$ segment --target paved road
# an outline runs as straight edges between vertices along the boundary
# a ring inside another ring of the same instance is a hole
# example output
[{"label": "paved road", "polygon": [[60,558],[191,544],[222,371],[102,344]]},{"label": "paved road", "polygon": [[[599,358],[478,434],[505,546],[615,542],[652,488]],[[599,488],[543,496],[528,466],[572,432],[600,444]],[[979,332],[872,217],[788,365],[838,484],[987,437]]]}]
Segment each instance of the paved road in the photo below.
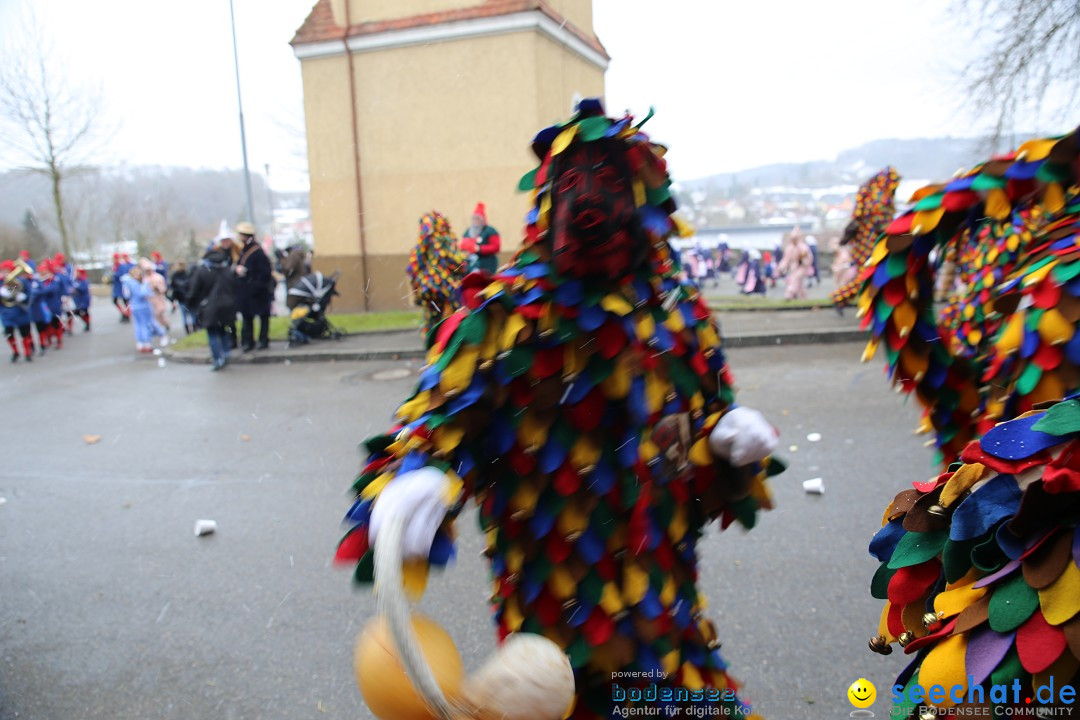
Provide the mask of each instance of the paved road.
[{"label": "paved road", "polygon": [[[131,355],[129,331],[101,307],[99,328],[36,363],[0,367],[0,397],[6,409],[0,485],[0,644],[0,718],[113,720],[120,718],[367,718],[352,679],[351,644],[373,609],[368,594],[351,589],[347,573],[329,567],[350,480],[358,465],[357,441],[380,428],[413,379],[376,379],[383,370],[416,369],[416,363],[342,363],[244,366],[216,374],[199,365],[167,365]],[[917,410],[887,390],[879,365],[858,365],[860,346],[836,345],[731,351],[742,402],[760,408],[781,428],[790,470],[774,482],[777,505],[750,534],[735,530],[710,536],[703,548],[703,581],[733,672],[746,683],[746,695],[773,720],[847,716],[846,686],[862,675],[874,681],[883,697],[904,659],[873,656],[865,647],[880,608],[866,590],[875,565],[864,550],[887,500],[907,482],[930,476],[930,453],[912,433]],[[493,646],[478,533],[463,522],[459,564],[436,581],[423,604],[453,635],[469,667],[476,667]],[[217,520],[218,534],[196,539],[192,526],[199,517]],[[801,481],[824,477],[825,496],[804,495]],[[86,433],[102,436],[97,444],[84,443]],[[810,432],[821,432],[821,442],[807,442]]]}]

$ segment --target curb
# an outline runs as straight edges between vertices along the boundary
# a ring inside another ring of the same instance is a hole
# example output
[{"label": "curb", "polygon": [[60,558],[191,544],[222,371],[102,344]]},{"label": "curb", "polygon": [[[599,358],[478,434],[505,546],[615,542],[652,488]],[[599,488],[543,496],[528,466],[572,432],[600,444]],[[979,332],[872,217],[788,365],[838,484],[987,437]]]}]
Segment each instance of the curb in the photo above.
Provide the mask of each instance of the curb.
[{"label": "curb", "polygon": [[[336,350],[329,348],[325,350],[290,353],[286,351],[272,351],[238,356],[229,362],[236,365],[286,363],[369,361],[388,361],[424,359],[427,353],[419,347],[369,350],[358,349],[346,350]],[[789,333],[748,333],[724,337],[724,349],[793,345],[830,344],[864,341],[867,337],[866,331],[854,329],[831,330],[827,329],[812,329]],[[210,364],[209,356],[201,352],[184,351],[179,353],[166,351],[163,356],[171,361],[189,364]]]}]

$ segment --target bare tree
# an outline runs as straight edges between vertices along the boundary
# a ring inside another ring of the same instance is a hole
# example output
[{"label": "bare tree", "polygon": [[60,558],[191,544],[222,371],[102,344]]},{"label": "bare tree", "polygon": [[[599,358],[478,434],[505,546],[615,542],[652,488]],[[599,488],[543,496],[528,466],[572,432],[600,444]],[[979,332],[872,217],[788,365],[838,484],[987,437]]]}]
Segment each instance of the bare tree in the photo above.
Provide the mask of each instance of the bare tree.
[{"label": "bare tree", "polygon": [[995,117],[994,138],[999,139],[1018,114],[1049,109],[1052,122],[1076,122],[1075,112],[1080,90],[1080,0],[954,0],[956,9],[965,20],[975,15],[977,19],[973,25],[978,45],[987,49],[966,65],[964,74],[975,109],[979,114],[991,114]]},{"label": "bare tree", "polygon": [[106,134],[100,124],[101,94],[72,84],[68,70],[58,63],[35,18],[30,14],[25,19],[23,31],[15,42],[5,42],[0,61],[0,130],[5,140],[0,146],[0,160],[23,171],[42,175],[49,179],[55,217],[63,251],[69,255],[72,249],[64,213],[63,184],[66,179],[90,169],[90,162],[103,145]]}]

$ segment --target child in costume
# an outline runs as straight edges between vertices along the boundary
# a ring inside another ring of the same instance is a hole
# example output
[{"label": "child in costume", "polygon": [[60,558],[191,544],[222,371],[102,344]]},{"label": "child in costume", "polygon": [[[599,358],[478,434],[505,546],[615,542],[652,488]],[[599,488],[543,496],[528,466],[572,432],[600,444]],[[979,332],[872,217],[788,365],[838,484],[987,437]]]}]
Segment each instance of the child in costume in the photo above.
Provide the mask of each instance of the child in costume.
[{"label": "child in costume", "polygon": [[113,253],[112,283],[112,300],[120,315],[120,322],[130,322],[131,314],[124,288],[123,278],[133,266],[125,254]]},{"label": "child in costume", "polygon": [[[851,304],[858,294],[861,284],[857,274],[869,257],[873,249],[891,221],[895,212],[894,199],[900,178],[896,170],[890,166],[878,172],[858,189],[851,219],[841,238],[841,246],[849,257],[839,268],[834,264],[834,274],[838,279],[838,287],[830,296],[838,310]],[[854,269],[853,276],[847,276],[849,266]],[[843,282],[839,281],[840,275],[837,270],[844,274]]]},{"label": "child in costume", "polygon": [[90,331],[91,327],[90,309],[91,299],[90,289],[87,277],[87,273],[85,269],[79,268],[76,272],[72,290],[72,297],[74,308],[74,314],[80,318],[84,324],[84,332]]},{"label": "child in costume", "polygon": [[477,503],[493,580],[492,602],[499,640],[516,631],[543,634],[565,650],[576,675],[577,696],[572,719],[608,718],[625,704],[617,693],[650,684],[645,678],[612,680],[612,673],[651,672],[679,701],[648,703],[689,709],[684,693],[701,691],[701,705],[728,714],[746,711],[720,653],[716,628],[703,614],[697,584],[697,544],[710,520],[753,527],[757,511],[771,507],[764,478],[780,466],[769,458],[777,433],[756,410],[737,407],[718,328],[698,289],[683,278],[667,239],[679,231],[661,146],[652,144],[630,117],[606,118],[598,100],[585,100],[569,123],[540,131],[532,145],[540,164],[520,182],[534,196],[523,245],[511,263],[495,274],[473,273],[463,282],[463,306],[437,326],[417,390],[397,411],[397,423],[388,433],[368,440],[369,460],[353,487],[357,495],[335,560],[355,564],[357,581],[371,581],[374,545],[386,516],[406,516],[404,558],[443,566],[453,554],[452,521],[469,497]]},{"label": "child in costume", "polygon": [[[873,323],[875,338],[885,338],[894,379],[926,404],[945,461],[955,460],[941,476],[896,495],[869,550],[882,564],[872,582],[872,595],[887,602],[871,650],[888,655],[895,641],[914,658],[896,682],[905,689],[900,715],[932,717],[933,708],[994,704],[995,715],[1071,706],[1057,690],[1080,683],[1080,424],[1080,332],[1080,186],[1080,131],[1064,137],[1034,140],[951,181],[919,190],[915,210],[896,219],[873,255],[860,305]],[[939,328],[928,307],[935,286],[927,260],[935,244],[956,244],[957,271],[967,289]],[[957,688],[945,696],[921,701],[913,686]]]},{"label": "child in costume", "polygon": [[420,239],[410,254],[409,263],[406,269],[415,302],[424,312],[423,334],[426,338],[430,330],[444,315],[460,307],[460,283],[466,272],[467,257],[457,249],[457,243],[446,218],[434,210],[424,215],[420,221]]},{"label": "child in costume", "polygon": [[31,328],[32,321],[29,308],[32,291],[30,272],[17,273],[17,264],[11,260],[0,263],[0,322],[3,326],[5,335],[12,352],[11,362],[17,362],[19,358],[19,345],[16,338],[18,332],[26,361],[31,363],[34,349]]},{"label": "child in costume", "polygon": [[36,275],[31,284],[30,308],[31,318],[37,331],[39,350],[43,356],[47,347],[51,347],[55,341],[58,348],[62,346],[62,337],[56,337],[55,328],[59,326],[59,321],[55,316],[51,308],[59,304],[57,294],[59,287],[54,281],[50,259],[43,259],[37,265]]},{"label": "child in costume", "polygon": [[123,276],[122,280],[130,314],[134,327],[136,349],[141,353],[149,353],[153,351],[152,341],[155,336],[167,337],[165,331],[156,323],[151,305],[151,297],[154,291],[144,277],[143,269],[138,265],[132,265],[127,274]]}]

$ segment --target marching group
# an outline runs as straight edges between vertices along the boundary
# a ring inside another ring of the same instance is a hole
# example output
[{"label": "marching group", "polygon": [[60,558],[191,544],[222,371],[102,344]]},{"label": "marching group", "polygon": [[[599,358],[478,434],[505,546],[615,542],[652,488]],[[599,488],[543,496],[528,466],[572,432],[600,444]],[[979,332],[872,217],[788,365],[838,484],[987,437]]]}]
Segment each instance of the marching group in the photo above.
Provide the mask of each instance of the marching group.
[{"label": "marching group", "polygon": [[[162,348],[173,342],[169,314],[180,309],[185,333],[206,329],[215,371],[227,365],[231,351],[239,346],[244,353],[268,348],[271,305],[277,281],[269,258],[255,239],[255,229],[250,223],[242,222],[232,231],[223,228],[193,269],[178,261],[170,274],[170,267],[157,252],[133,262],[128,254],[114,253],[111,274],[112,301],[122,321],[133,325],[136,350],[140,353],[153,353],[155,339]],[[85,332],[91,329],[90,307],[91,295],[86,269],[73,267],[62,253],[34,262],[27,251],[21,251],[18,259],[0,262],[0,314],[13,363],[22,358],[29,362],[50,348],[61,349],[64,335],[73,333],[76,316],[83,322]],[[239,312],[242,323],[237,342],[236,317]],[[257,341],[254,320],[259,322]]]},{"label": "marching group", "polygon": [[28,362],[32,362],[35,351],[43,356],[47,348],[62,349],[64,334],[73,335],[75,318],[80,318],[86,331],[90,330],[90,291],[85,270],[73,267],[62,253],[34,262],[26,250],[19,252],[19,259],[0,262],[0,273],[3,277],[3,284],[0,288],[0,315],[6,339],[12,353],[11,361],[16,362],[22,357]]}]

